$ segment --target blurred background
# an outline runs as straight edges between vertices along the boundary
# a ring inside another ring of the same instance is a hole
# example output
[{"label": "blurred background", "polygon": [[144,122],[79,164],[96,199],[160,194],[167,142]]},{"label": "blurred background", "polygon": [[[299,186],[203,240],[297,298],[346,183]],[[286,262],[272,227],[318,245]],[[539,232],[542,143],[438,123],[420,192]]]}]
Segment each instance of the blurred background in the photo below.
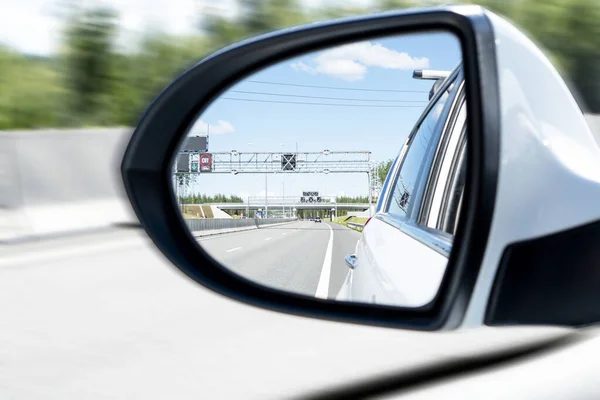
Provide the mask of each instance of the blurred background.
[{"label": "blurred background", "polygon": [[[211,52],[244,38],[285,27],[346,16],[410,7],[463,3],[467,1],[389,0],[21,0],[3,2],[0,8],[0,305],[0,397],[5,398],[190,398],[277,398],[323,386],[356,382],[380,370],[408,368],[449,357],[477,354],[539,336],[537,331],[482,329],[467,333],[427,334],[353,326],[287,316],[243,306],[206,291],[176,272],[139,229],[129,229],[137,223],[124,194],[118,170],[124,147],[143,110],[172,79]],[[475,0],[479,4],[509,18],[545,49],[577,95],[592,125],[597,124],[600,107],[600,1],[594,0]],[[223,377],[232,378],[236,385],[224,384]],[[380,343],[387,343],[383,358]]]},{"label": "blurred background", "polygon": [[393,9],[455,3],[477,3],[505,16],[522,28],[537,42],[542,45],[565,76],[569,78],[589,112],[600,113],[600,2],[593,0],[493,0],[461,1],[405,0],[258,0],[196,1],[192,0],[108,1],[26,0],[3,5],[0,23],[0,129],[22,129],[113,126],[134,126],[148,103],[177,75],[213,51],[244,38],[281,28],[333,18]]},{"label": "blurred background", "polygon": [[447,4],[478,3],[508,18],[542,46],[569,83],[596,132],[600,131],[598,118],[591,116],[600,112],[600,2],[593,0],[365,0],[25,0],[3,4],[0,14],[0,241],[135,222],[122,188],[118,168],[124,147],[134,126],[147,106],[170,81],[211,52],[245,38],[286,27],[335,18],[389,10]]}]

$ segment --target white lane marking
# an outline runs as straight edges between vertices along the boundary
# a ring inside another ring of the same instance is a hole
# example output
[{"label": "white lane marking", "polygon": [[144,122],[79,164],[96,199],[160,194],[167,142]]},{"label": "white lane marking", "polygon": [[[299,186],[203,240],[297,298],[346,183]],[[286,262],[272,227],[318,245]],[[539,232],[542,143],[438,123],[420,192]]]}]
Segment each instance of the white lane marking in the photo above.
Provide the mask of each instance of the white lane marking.
[{"label": "white lane marking", "polygon": [[322,267],[322,269],[318,284],[315,295],[315,297],[320,298],[327,299],[328,295],[332,260],[332,254],[333,238],[334,234],[331,226],[327,224],[330,232],[329,239]]},{"label": "white lane marking", "polygon": [[25,254],[18,254],[0,259],[0,268],[5,267],[25,264],[38,263],[45,264],[56,260],[100,252],[114,251],[147,244],[142,238],[134,238],[136,239],[108,242],[102,244],[86,245],[81,245],[77,244],[70,248]]},{"label": "white lane marking", "polygon": [[233,248],[226,251],[227,253],[236,251],[242,249],[242,247],[235,247],[237,248]]},{"label": "white lane marking", "polygon": [[266,241],[271,240],[271,237],[269,237],[267,238],[263,239]]}]

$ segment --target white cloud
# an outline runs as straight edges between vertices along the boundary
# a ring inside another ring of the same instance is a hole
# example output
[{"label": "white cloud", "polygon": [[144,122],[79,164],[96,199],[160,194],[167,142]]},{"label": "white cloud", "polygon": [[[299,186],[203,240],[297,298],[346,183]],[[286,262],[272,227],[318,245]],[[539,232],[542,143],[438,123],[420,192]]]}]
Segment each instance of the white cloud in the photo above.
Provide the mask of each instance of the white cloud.
[{"label": "white cloud", "polygon": [[318,62],[314,68],[301,61],[291,65],[294,69],[312,74],[324,74],[340,78],[349,81],[362,80],[367,71],[366,67],[352,60],[329,60],[325,62]]},{"label": "white cloud", "polygon": [[369,67],[375,67],[387,69],[406,70],[425,68],[429,67],[429,59],[412,57],[407,52],[399,52],[371,42],[361,42],[342,46],[326,51],[317,56],[308,64],[301,61],[292,64],[293,69],[313,74],[323,74],[349,81],[355,81],[363,79],[367,72]]},{"label": "white cloud", "polygon": [[211,135],[219,135],[233,133],[235,130],[234,126],[230,122],[222,120],[218,120],[216,125],[212,124],[208,124],[204,121],[198,119],[190,130],[189,135],[194,136],[198,135],[200,136],[208,134]]}]

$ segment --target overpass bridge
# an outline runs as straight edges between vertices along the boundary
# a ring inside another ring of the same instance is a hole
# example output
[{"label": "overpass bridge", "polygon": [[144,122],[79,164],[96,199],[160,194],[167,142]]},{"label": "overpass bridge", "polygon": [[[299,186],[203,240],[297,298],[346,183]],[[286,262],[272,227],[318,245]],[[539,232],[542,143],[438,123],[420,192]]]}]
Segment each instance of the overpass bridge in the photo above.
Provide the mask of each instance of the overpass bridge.
[{"label": "overpass bridge", "polygon": [[[246,203],[214,203],[206,204],[225,210],[241,210],[249,208],[255,210],[259,208],[275,209],[284,209],[294,208],[298,210],[307,209],[329,209],[333,208],[337,209],[358,210],[366,211],[369,207],[369,203],[300,203],[294,204],[276,203],[272,203],[267,203],[250,205]],[[183,204],[186,206],[192,204]]]},{"label": "overpass bridge", "polygon": [[[213,203],[207,204],[223,210],[239,210],[248,215],[256,211],[267,211],[267,213],[275,212],[276,214],[282,213],[287,215],[296,214],[297,211],[306,210],[324,210],[333,211],[333,215],[337,215],[337,210],[365,211],[374,206],[374,203],[356,203],[338,202],[336,197],[322,197],[306,200],[299,196],[293,197],[273,197],[263,198],[253,197],[247,198],[245,203]],[[192,204],[183,204],[187,206]]]}]

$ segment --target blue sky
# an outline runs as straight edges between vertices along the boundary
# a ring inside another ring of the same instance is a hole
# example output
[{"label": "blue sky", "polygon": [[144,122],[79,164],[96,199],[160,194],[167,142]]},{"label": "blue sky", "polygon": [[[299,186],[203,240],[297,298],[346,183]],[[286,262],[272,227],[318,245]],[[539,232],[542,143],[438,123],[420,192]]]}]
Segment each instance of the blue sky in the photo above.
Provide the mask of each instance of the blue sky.
[{"label": "blue sky", "polygon": [[[432,82],[412,79],[413,69],[452,70],[461,59],[460,45],[456,37],[448,33],[424,33],[377,39],[313,53],[282,62],[246,78],[229,89],[206,110],[191,130],[191,134],[203,134],[210,124],[209,151],[294,151],[297,143],[298,151],[370,151],[372,160],[381,161],[394,158],[426,105]],[[268,195],[282,196],[284,181],[286,196],[299,196],[302,191],[317,190],[324,196],[347,195],[367,195],[367,178],[365,174],[294,174],[268,175]],[[192,190],[208,194],[221,193],[249,196],[264,196],[265,176],[256,174],[202,174]],[[346,104],[352,106],[332,106],[283,103],[285,102],[331,104]],[[259,83],[252,81],[283,83],[287,85]],[[288,84],[315,86],[319,88],[292,86]],[[236,101],[231,98],[260,101]],[[266,95],[258,93],[280,94],[285,96]]]}]

